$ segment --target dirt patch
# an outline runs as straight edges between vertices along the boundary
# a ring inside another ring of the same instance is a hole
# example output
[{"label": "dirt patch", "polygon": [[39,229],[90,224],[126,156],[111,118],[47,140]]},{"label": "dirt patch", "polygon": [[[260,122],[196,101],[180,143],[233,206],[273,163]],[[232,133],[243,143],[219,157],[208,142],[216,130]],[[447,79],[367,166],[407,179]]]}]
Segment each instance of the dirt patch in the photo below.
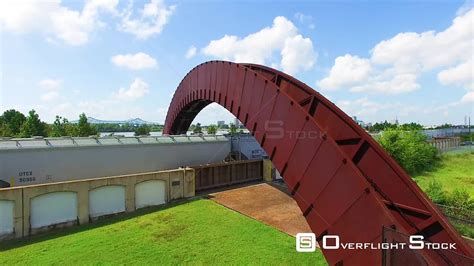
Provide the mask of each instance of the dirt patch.
[{"label": "dirt patch", "polygon": [[226,207],[258,220],[293,236],[300,232],[311,232],[311,231],[301,211],[295,201],[289,195],[265,183],[210,194],[210,198],[214,201]]}]

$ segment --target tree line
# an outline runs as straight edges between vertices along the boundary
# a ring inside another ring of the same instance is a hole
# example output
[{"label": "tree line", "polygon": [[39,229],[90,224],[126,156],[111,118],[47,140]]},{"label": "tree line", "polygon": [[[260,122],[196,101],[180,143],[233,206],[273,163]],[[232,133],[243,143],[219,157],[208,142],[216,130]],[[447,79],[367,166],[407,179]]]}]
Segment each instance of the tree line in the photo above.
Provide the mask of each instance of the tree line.
[{"label": "tree line", "polygon": [[58,116],[56,116],[55,120],[51,125],[41,120],[35,110],[30,110],[26,116],[22,113],[13,109],[11,109],[4,112],[0,117],[0,137],[12,137],[27,138],[35,136],[50,137],[58,137],[65,136],[82,137],[94,135],[98,134],[97,128],[89,123],[87,120],[87,116],[83,113],[80,115],[77,123],[72,123],[65,118]]},{"label": "tree line", "polygon": [[[225,129],[229,132],[228,133],[232,135],[237,134],[238,128],[234,123],[230,123],[230,125],[223,124],[225,125],[219,126],[218,126],[214,124],[209,125],[205,127],[207,135],[215,135],[219,129]],[[197,123],[198,124],[193,124],[191,125],[189,130],[193,132],[193,134],[194,134],[198,135],[203,134],[203,128],[201,124]],[[239,133],[243,133],[244,132],[240,129]]]},{"label": "tree line", "polygon": [[366,126],[366,128],[369,132],[374,133],[391,129],[398,129],[408,131],[418,130],[422,130],[423,126],[420,124],[414,122],[402,124],[391,123],[386,121],[380,122],[378,122],[370,126]]}]

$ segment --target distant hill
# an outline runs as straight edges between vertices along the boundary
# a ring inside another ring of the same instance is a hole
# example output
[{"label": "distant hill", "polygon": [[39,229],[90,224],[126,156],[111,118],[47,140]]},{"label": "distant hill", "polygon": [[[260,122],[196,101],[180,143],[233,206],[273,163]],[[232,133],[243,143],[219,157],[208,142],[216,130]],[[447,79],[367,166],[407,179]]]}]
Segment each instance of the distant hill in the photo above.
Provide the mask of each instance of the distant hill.
[{"label": "distant hill", "polygon": [[[126,123],[134,125],[152,124],[156,124],[158,123],[150,122],[146,121],[139,118],[135,118],[126,120],[101,120],[91,117],[87,117],[89,123],[94,124],[126,124]],[[78,120],[74,120],[76,121],[72,121],[72,123],[78,123]]]}]

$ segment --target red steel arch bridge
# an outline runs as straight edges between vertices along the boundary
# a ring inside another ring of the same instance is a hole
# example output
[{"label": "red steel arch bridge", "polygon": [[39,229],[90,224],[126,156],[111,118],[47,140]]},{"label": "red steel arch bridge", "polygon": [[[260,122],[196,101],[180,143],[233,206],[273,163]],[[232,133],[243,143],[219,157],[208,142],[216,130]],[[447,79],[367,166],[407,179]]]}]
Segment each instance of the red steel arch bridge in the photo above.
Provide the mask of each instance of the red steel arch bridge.
[{"label": "red steel arch bridge", "polygon": [[[270,157],[274,165],[279,171],[319,242],[324,235],[339,235],[341,242],[381,243],[383,239],[383,227],[389,228],[407,235],[423,235],[427,241],[435,243],[456,243],[456,253],[437,250],[420,250],[421,259],[411,256],[402,259],[409,265],[424,263],[431,265],[459,265],[472,263],[473,251],[404,170],[384,151],[376,141],[333,103],[305,84],[286,74],[268,67],[254,64],[240,64],[222,61],[209,61],[194,67],[181,81],[174,95],[166,117],[164,133],[172,135],[185,134],[197,114],[210,103],[216,102],[231,112],[246,126]],[[325,259],[332,265],[379,265],[383,259],[382,251],[374,249],[354,250],[340,249],[322,249]]]}]

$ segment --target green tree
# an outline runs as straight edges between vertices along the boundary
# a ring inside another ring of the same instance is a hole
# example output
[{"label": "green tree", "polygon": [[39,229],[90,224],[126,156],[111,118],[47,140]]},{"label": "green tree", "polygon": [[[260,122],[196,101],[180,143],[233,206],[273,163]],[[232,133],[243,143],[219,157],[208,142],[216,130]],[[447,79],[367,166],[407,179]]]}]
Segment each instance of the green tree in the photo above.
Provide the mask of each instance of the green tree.
[{"label": "green tree", "polygon": [[438,129],[441,129],[450,128],[454,126],[451,124],[446,123],[444,124],[443,124],[434,128]]},{"label": "green tree", "polygon": [[232,136],[233,135],[237,133],[237,128],[235,124],[234,123],[230,123],[229,132]]},{"label": "green tree", "polygon": [[69,122],[67,119],[59,116],[56,116],[55,120],[53,123],[51,130],[50,136],[55,137],[67,136],[66,129],[66,124],[70,123]]},{"label": "green tree", "polygon": [[193,133],[196,134],[202,134],[202,128],[200,123],[198,123],[194,126]]},{"label": "green tree", "polygon": [[78,131],[78,136],[83,137],[85,137],[98,134],[96,128],[94,127],[88,122],[87,117],[83,112],[81,115],[80,113],[78,124],[77,123]]},{"label": "green tree", "polygon": [[10,137],[14,136],[14,135],[10,129],[7,125],[7,124],[0,120],[0,137]]},{"label": "green tree", "polygon": [[215,125],[209,125],[207,128],[207,134],[211,135],[215,135],[217,132],[217,126]]},{"label": "green tree", "polygon": [[410,174],[415,174],[428,169],[436,163],[437,157],[437,149],[426,142],[426,136],[419,131],[404,131],[400,129],[389,129],[384,131],[378,140],[379,142],[402,167]]},{"label": "green tree", "polygon": [[409,123],[407,123],[400,125],[400,128],[403,130],[422,130],[423,128],[424,127],[420,124],[413,122]]},{"label": "green tree", "polygon": [[46,127],[46,123],[42,122],[39,118],[39,116],[36,112],[35,110],[30,110],[28,116],[22,126],[20,130],[20,137],[24,137],[41,136],[45,137],[47,136]]},{"label": "green tree", "polygon": [[145,124],[143,124],[136,128],[134,132],[135,132],[134,135],[136,136],[149,135],[151,130],[149,126]]},{"label": "green tree", "polygon": [[70,123],[66,123],[64,124],[65,136],[68,136],[75,137],[79,136],[78,126],[76,124]]},{"label": "green tree", "polygon": [[3,128],[0,131],[1,136],[7,136],[12,137],[20,134],[20,131],[22,126],[26,120],[26,117],[20,112],[13,109],[12,109],[5,111],[0,117],[0,128]]}]

